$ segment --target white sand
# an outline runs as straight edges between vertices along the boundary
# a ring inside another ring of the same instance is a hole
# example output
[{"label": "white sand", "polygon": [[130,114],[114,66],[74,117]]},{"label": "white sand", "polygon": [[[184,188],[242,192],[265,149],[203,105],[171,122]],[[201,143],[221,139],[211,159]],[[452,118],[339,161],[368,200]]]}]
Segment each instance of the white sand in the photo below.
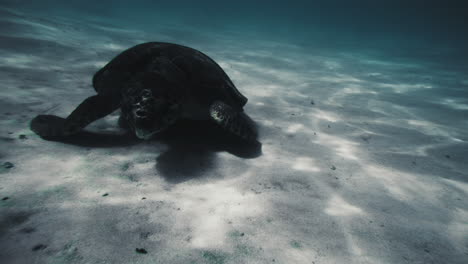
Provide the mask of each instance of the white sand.
[{"label": "white sand", "polygon": [[[0,181],[0,199],[0,263],[337,263],[468,263],[468,117],[468,76],[454,66],[429,60],[394,57],[375,52],[317,49],[229,34],[224,35],[160,25],[151,33],[115,27],[110,23],[66,18],[33,16],[0,9],[0,163],[11,162],[14,168],[1,168]],[[176,138],[144,142],[126,138],[116,125],[117,113],[95,123],[88,129],[102,135],[91,134],[79,142],[66,143],[43,140],[28,129],[29,121],[37,114],[53,114],[65,117],[83,100],[94,93],[90,83],[93,73],[123,49],[149,40],[176,42],[199,49],[218,61],[249,100],[245,111],[258,123],[262,155],[243,155],[231,150],[232,146],[214,143],[208,137]],[[144,248],[148,254],[136,254],[135,248]]]}]

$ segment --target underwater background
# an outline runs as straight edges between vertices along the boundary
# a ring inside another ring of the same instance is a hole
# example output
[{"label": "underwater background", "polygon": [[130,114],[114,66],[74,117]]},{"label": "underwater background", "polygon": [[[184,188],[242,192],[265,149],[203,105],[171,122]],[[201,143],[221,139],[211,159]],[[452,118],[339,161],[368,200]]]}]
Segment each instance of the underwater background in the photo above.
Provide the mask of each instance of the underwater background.
[{"label": "underwater background", "polygon": [[98,19],[110,19],[124,27],[136,27],[150,31],[156,26],[176,23],[180,26],[196,27],[200,30],[221,33],[228,33],[234,31],[239,34],[256,34],[260,37],[281,41],[306,45],[336,45],[350,43],[364,47],[389,47],[397,44],[403,47],[454,47],[461,48],[466,45],[466,24],[467,4],[463,1],[426,1],[420,0],[404,1],[400,0],[390,1],[376,1],[368,0],[346,1],[335,0],[325,1],[301,1],[295,0],[286,2],[277,0],[239,1],[214,1],[202,0],[197,2],[180,0],[170,1],[162,1],[140,0],[131,2],[122,0],[84,1],[72,0],[65,2],[57,0],[29,1],[25,0],[3,0],[4,5],[27,9],[45,15],[61,15],[74,17],[93,16]]},{"label": "underwater background", "polygon": [[[464,1],[369,1],[297,1],[179,1],[0,0],[0,263],[358,263],[468,263],[468,51],[468,4]],[[154,140],[140,141],[127,136],[117,124],[119,111],[93,123],[78,138],[62,141],[46,141],[29,130],[29,123],[37,114],[50,114],[65,117],[85,99],[95,94],[91,81],[93,74],[123,50],[147,41],[173,42],[198,49],[212,58],[225,70],[241,93],[249,99],[245,111],[257,124],[261,150],[241,147],[225,141],[205,124],[183,125]]]}]

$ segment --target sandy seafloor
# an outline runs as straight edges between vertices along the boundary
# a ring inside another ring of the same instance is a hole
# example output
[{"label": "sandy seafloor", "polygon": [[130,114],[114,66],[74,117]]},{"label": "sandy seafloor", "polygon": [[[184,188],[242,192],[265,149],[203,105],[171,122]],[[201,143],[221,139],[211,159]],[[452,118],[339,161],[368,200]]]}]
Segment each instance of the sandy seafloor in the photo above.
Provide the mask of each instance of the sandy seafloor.
[{"label": "sandy seafloor", "polygon": [[[90,17],[78,19],[50,16],[36,16],[11,9],[1,9],[0,14],[0,207],[0,263],[359,263],[468,263],[468,102],[466,65],[454,65],[434,56],[423,57],[385,54],[378,50],[346,50],[323,46],[317,48],[259,39],[234,32],[218,33],[200,32],[195,28],[181,28],[176,25],[156,25],[152,32],[113,26],[112,22]],[[166,138],[145,142],[129,138],[117,125],[118,112],[92,124],[85,134],[67,142],[45,141],[28,129],[29,121],[38,114],[52,114],[65,117],[85,98],[95,93],[91,85],[91,75],[117,54],[132,45],[148,41],[164,41],[180,43],[199,49],[218,61],[249,101],[245,109],[258,126],[261,150],[239,150],[239,146],[214,140],[212,132],[203,125],[192,126],[191,130],[179,129]],[[136,253],[136,248],[144,248],[148,254]]]}]

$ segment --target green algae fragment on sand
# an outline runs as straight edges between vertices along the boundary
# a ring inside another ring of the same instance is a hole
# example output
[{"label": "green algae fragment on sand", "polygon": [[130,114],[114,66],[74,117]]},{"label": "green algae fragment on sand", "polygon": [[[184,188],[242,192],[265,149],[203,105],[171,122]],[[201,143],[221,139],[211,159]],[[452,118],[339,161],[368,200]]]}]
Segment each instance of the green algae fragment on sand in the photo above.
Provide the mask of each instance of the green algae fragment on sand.
[{"label": "green algae fragment on sand", "polygon": [[216,252],[208,251],[204,251],[202,255],[204,259],[208,261],[207,263],[214,264],[221,264],[225,263],[226,259],[226,256],[222,254]]},{"label": "green algae fragment on sand", "polygon": [[294,248],[298,249],[302,248],[302,245],[300,244],[301,243],[295,240],[294,240],[290,242],[290,245]]}]

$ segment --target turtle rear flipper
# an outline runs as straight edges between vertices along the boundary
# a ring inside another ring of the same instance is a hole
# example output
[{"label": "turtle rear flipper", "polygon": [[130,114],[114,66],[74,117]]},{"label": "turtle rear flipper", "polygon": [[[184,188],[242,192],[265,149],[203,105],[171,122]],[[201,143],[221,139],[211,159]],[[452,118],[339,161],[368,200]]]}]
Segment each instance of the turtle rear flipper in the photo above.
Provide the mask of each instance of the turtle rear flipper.
[{"label": "turtle rear flipper", "polygon": [[210,107],[210,118],[219,125],[226,130],[235,135],[245,140],[250,141],[255,141],[257,137],[257,133],[252,122],[249,117],[242,112],[237,112],[230,106],[220,101],[215,101]]}]

